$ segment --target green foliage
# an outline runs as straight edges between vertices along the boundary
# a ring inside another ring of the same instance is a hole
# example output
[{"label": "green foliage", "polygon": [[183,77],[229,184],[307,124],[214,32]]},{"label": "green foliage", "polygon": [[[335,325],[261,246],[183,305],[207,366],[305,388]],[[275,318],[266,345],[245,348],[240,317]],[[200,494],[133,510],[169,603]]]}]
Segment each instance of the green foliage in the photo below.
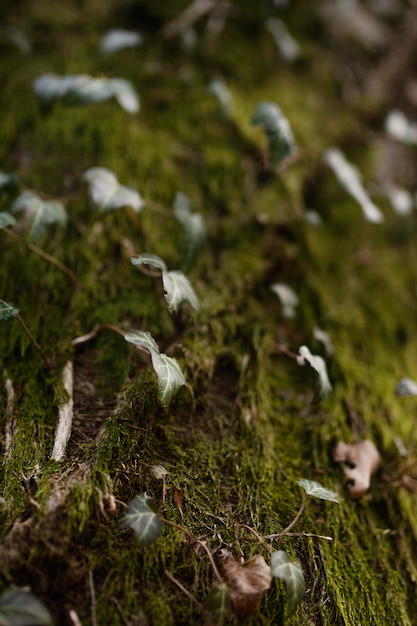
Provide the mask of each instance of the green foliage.
[{"label": "green foliage", "polygon": [[160,535],[162,528],[161,520],[153,508],[153,500],[143,493],[132,500],[127,507],[122,519],[121,524],[121,528],[131,528],[134,532],[140,546],[147,546],[154,542]]},{"label": "green foliage", "polygon": [[47,608],[31,593],[27,591],[19,589],[11,589],[4,592],[0,595],[0,626],[52,626],[53,623],[52,618]]},{"label": "green foliage", "polygon": [[305,591],[305,583],[303,571],[299,565],[293,562],[290,562],[285,551],[281,550],[272,553],[271,558],[271,572],[273,577],[279,578],[285,581],[287,588],[287,602],[288,614],[289,616],[293,615],[298,605],[304,597]]},{"label": "green foliage", "polygon": [[187,302],[198,312],[200,308],[199,300],[188,278],[181,271],[177,270],[167,271],[165,262],[161,258],[156,255],[150,254],[144,254],[137,257],[132,257],[131,261],[133,265],[138,266],[144,265],[149,266],[153,269],[161,270],[162,276],[162,281],[165,292],[164,296],[170,313],[177,312],[179,307],[183,302]]},{"label": "green foliage", "polygon": [[221,626],[226,623],[226,620],[230,613],[230,604],[228,587],[226,583],[223,583],[212,589],[211,591],[204,601],[204,606],[209,612],[213,624],[217,626]]},{"label": "green foliage", "polygon": [[28,228],[28,232],[27,236],[30,241],[35,241],[44,235],[51,224],[57,223],[63,226],[67,223],[67,215],[64,207],[62,203],[58,201],[43,200],[38,194],[30,191],[24,191],[15,199],[10,210],[14,213],[23,213],[23,221]]},{"label": "green foliage", "polygon": [[0,212],[0,229],[10,226],[15,224],[16,222],[15,218],[9,213],[7,212]]},{"label": "green foliage", "polygon": [[144,349],[150,353],[153,367],[158,379],[158,397],[162,404],[167,406],[182,386],[187,385],[180,367],[175,359],[160,352],[157,344],[149,332],[138,330],[125,335],[125,340],[142,349]]},{"label": "green foliage", "polygon": [[84,178],[89,184],[90,195],[93,201],[102,212],[106,212],[129,206],[138,214],[144,206],[144,202],[139,194],[135,189],[126,186],[120,185],[115,175],[109,169],[102,167],[93,167],[84,172]]},{"label": "green foliage", "polygon": [[182,224],[184,232],[182,271],[187,274],[195,263],[202,248],[206,245],[207,237],[207,232],[203,216],[201,214],[192,212],[191,203],[190,199],[184,193],[177,191],[174,202],[174,214],[176,219]]},{"label": "green foliage", "polygon": [[61,77],[48,72],[36,78],[33,84],[34,92],[43,106],[50,108],[58,101],[69,106],[74,106],[98,103],[114,98],[125,111],[131,114],[137,113],[140,107],[138,95],[129,81],[121,78],[97,78],[87,75],[69,75]]},{"label": "green foliage", "polygon": [[0,321],[7,321],[11,319],[12,318],[17,316],[19,312],[19,309],[15,308],[13,305],[2,300],[0,300]]},{"label": "green foliage", "polygon": [[325,488],[318,482],[305,479],[299,479],[297,482],[306,492],[309,496],[320,499],[325,500],[332,502],[338,503],[337,494]]},{"label": "green foliage", "polygon": [[268,139],[271,166],[276,167],[284,159],[295,153],[295,143],[290,125],[286,117],[282,114],[281,110],[276,104],[269,102],[261,102],[257,104],[251,120],[253,126],[263,126]]}]

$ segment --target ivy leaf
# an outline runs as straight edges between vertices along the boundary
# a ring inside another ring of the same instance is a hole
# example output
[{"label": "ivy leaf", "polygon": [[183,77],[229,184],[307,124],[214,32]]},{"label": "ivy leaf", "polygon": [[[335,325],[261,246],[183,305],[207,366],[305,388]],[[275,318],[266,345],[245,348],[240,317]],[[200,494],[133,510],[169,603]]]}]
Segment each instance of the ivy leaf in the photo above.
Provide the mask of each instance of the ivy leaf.
[{"label": "ivy leaf", "polygon": [[332,390],[332,386],[329,380],[326,367],[326,363],[322,357],[318,355],[313,355],[310,351],[307,346],[301,346],[299,349],[299,355],[296,362],[300,365],[305,365],[306,360],[312,368],[317,372],[317,387],[315,399],[320,400],[326,397]]},{"label": "ivy leaf", "polygon": [[162,353],[151,352],[151,356],[153,367],[157,375],[158,381],[158,395],[159,399],[164,406],[168,405],[179,389],[186,384],[185,378],[179,365],[175,358],[166,355]]},{"label": "ivy leaf", "polygon": [[199,312],[200,306],[199,301],[189,280],[181,271],[175,270],[173,271],[163,271],[162,276],[163,285],[165,290],[165,298],[170,313],[177,311],[180,304],[185,301],[188,301],[195,310]]},{"label": "ivy leaf", "polygon": [[153,367],[158,379],[158,397],[162,404],[168,405],[180,388],[186,384],[184,376],[180,367],[175,359],[160,352],[157,344],[149,332],[145,331],[136,331],[128,333],[124,336],[125,340],[135,345],[140,348],[144,348],[150,352]]},{"label": "ivy leaf", "polygon": [[271,165],[275,167],[284,159],[294,153],[296,148],[291,128],[289,123],[282,113],[280,108],[276,104],[269,102],[261,102],[257,104],[251,120],[253,126],[263,126],[268,139]]},{"label": "ivy leaf", "polygon": [[159,348],[156,342],[152,336],[148,331],[137,330],[135,331],[124,335],[125,340],[139,347],[139,348],[143,348],[149,351],[149,353],[155,352],[159,355]]},{"label": "ivy leaf", "polygon": [[2,171],[0,171],[0,194],[4,191],[17,189],[18,185],[18,180],[16,175],[14,174],[7,174]]},{"label": "ivy leaf", "polygon": [[315,498],[332,502],[339,503],[336,495],[338,494],[323,487],[320,483],[306,479],[298,479],[298,484],[306,491],[307,495],[311,496]]},{"label": "ivy leaf", "polygon": [[206,243],[207,238],[207,234],[203,216],[198,213],[193,213],[191,209],[191,201],[186,195],[178,191],[175,197],[173,210],[176,218],[181,224],[184,230],[183,257],[182,270],[186,274],[194,265],[199,253]]},{"label": "ivy leaf", "polygon": [[347,161],[343,153],[338,148],[329,148],[324,155],[324,161],[333,171],[340,183],[362,208],[363,214],[366,220],[372,223],[380,223],[384,221],[384,216],[377,206],[372,202],[363,186],[359,172],[352,164]]},{"label": "ivy leaf", "polygon": [[405,377],[401,379],[396,388],[396,394],[400,396],[413,396],[417,395],[417,383],[408,377]]},{"label": "ivy leaf", "polygon": [[109,79],[105,78],[97,78],[87,75],[76,75],[58,76],[51,73],[41,75],[34,80],[33,87],[36,95],[42,104],[49,107],[53,106],[58,100],[69,106],[73,106],[103,102],[114,97],[123,109],[132,114],[139,112],[139,99],[131,83],[124,79],[118,78]]},{"label": "ivy leaf", "polygon": [[211,591],[204,601],[204,605],[210,613],[211,622],[217,626],[222,626],[225,622],[229,614],[230,606],[228,586],[225,582],[212,590]]},{"label": "ivy leaf", "polygon": [[64,207],[62,203],[58,201],[43,201],[36,193],[29,191],[24,191],[14,201],[11,208],[12,213],[17,213],[22,212],[24,215],[24,220],[29,224],[28,240],[33,241],[38,239],[46,233],[48,226],[54,223],[65,225],[67,220],[67,215]]},{"label": "ivy leaf", "polygon": [[0,229],[4,228],[8,226],[14,225],[16,222],[15,218],[9,213],[7,212],[0,212]]},{"label": "ivy leaf", "polygon": [[303,598],[305,593],[305,583],[303,571],[298,564],[289,561],[286,552],[282,550],[271,553],[271,572],[273,577],[279,578],[285,581],[287,588],[287,598],[288,616],[292,615]]},{"label": "ivy leaf", "polygon": [[131,263],[136,266],[141,265],[147,265],[154,269],[163,271],[167,269],[165,262],[157,255],[151,254],[145,253],[147,254],[142,254],[137,257],[131,257]]},{"label": "ivy leaf", "polygon": [[127,48],[132,48],[138,46],[142,43],[142,37],[138,32],[121,29],[112,29],[105,33],[100,42],[100,51],[105,54],[112,53]]},{"label": "ivy leaf", "polygon": [[131,187],[120,185],[114,173],[109,169],[102,167],[92,167],[85,172],[83,177],[89,184],[90,195],[94,203],[98,206],[100,211],[105,212],[129,206],[138,214],[144,206],[144,202],[139,193]]},{"label": "ivy leaf", "polygon": [[7,321],[18,315],[19,311],[19,309],[15,308],[13,305],[2,300],[0,300],[0,321]]},{"label": "ivy leaf", "polygon": [[0,596],[0,626],[52,626],[53,622],[52,618],[47,608],[30,592],[19,589],[13,589],[3,592]]},{"label": "ivy leaf", "polygon": [[209,93],[215,97],[218,101],[222,115],[227,118],[231,117],[232,100],[230,92],[227,87],[224,81],[219,78],[214,78],[209,84],[207,88]]},{"label": "ivy leaf", "polygon": [[149,545],[155,541],[160,535],[162,528],[162,523],[159,517],[155,512],[152,506],[153,500],[144,493],[132,499],[127,508],[121,522],[121,528],[131,528],[134,532],[137,539],[140,545],[145,546]]}]

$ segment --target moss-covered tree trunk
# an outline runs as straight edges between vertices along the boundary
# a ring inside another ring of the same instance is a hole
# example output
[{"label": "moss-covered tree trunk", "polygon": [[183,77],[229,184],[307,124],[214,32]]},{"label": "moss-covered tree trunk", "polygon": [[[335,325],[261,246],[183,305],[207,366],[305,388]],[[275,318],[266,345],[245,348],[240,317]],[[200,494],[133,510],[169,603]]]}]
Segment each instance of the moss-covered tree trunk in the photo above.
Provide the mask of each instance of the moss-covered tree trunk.
[{"label": "moss-covered tree trunk", "polygon": [[[389,16],[372,13],[364,1],[353,11],[369,35],[358,41],[361,30],[336,14],[332,3],[291,2],[283,8],[272,2],[193,3],[186,13],[187,2],[22,2],[1,7],[0,170],[18,177],[17,188],[1,182],[0,211],[9,212],[16,197],[26,189],[63,202],[68,216],[66,227],[55,225],[29,246],[25,219],[0,231],[0,299],[13,304],[52,365],[48,369],[16,318],[0,322],[1,383],[0,396],[0,591],[25,586],[50,609],[56,624],[155,626],[210,623],[282,624],[286,618],[285,583],[274,579],[254,616],[234,618],[232,608],[218,621],[200,606],[219,582],[208,555],[223,547],[242,559],[280,549],[303,568],[307,592],[288,623],[303,625],[416,625],[416,556],[415,398],[398,396],[394,390],[402,377],[417,378],[416,347],[417,224],[415,211],[397,213],[386,198],[394,186],[416,193],[414,133],[408,146],[388,136],[383,123],[392,107],[412,115],[415,13],[401,5]],[[169,314],[160,277],[145,275],[131,264],[131,254],[156,253],[172,271],[184,267],[184,229],[172,211],[177,191],[186,194],[207,228],[207,242],[187,275],[201,303],[198,313],[187,303]],[[41,109],[32,89],[33,79],[46,72],[129,79],[141,97],[141,111],[130,115],[115,100],[73,108],[59,102],[48,111]],[[331,459],[336,441],[352,443],[368,438],[377,446],[383,461],[363,499],[352,500],[342,467]],[[119,335],[132,330],[150,331],[162,352],[177,359],[187,383],[167,406],[160,402],[151,360]],[[137,189],[146,202],[142,212],[122,209],[101,213],[89,196],[83,173],[93,165],[109,168],[122,184]],[[298,151],[276,168],[270,167],[268,139],[261,128],[250,126],[252,112],[261,100],[277,104],[291,124]],[[359,170],[385,221],[371,224],[322,158],[329,147],[338,147]],[[145,548],[120,524],[125,506],[142,492],[151,496],[167,522],[157,540]],[[69,361],[74,369],[72,432],[62,460],[52,458],[60,407],[68,400],[61,372]],[[300,366],[295,357],[302,344],[325,359],[333,391],[319,403],[312,402],[317,381],[313,369]],[[100,37],[113,26],[141,31],[142,45],[105,55],[99,52]],[[287,534],[273,541],[260,538],[281,533],[293,521],[305,497],[299,479],[314,480],[338,494],[339,504],[309,498],[302,515]],[[280,56],[270,19],[282,19],[301,46],[299,56],[291,61]],[[299,298],[293,316],[287,314],[271,285],[289,285]],[[230,110],[208,90],[209,82],[220,77],[231,96]],[[317,338],[317,328],[327,332],[335,349],[332,355]],[[70,269],[76,279],[37,253],[36,246]],[[23,34],[31,41],[31,52],[18,47]],[[72,343],[95,329],[90,338]]]}]

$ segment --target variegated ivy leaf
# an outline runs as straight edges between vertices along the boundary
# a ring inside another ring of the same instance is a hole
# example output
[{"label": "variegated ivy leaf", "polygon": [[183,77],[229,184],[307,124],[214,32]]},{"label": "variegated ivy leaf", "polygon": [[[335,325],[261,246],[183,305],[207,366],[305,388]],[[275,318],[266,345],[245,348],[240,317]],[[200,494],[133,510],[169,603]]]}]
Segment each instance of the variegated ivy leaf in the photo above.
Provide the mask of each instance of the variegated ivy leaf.
[{"label": "variegated ivy leaf", "polygon": [[163,271],[162,276],[163,285],[165,290],[165,298],[170,313],[177,311],[180,304],[185,301],[189,302],[196,311],[199,311],[200,307],[199,301],[189,280],[181,271],[175,270],[173,271]]},{"label": "variegated ivy leaf", "polygon": [[218,101],[222,115],[228,118],[231,114],[232,102],[232,98],[230,92],[227,87],[224,81],[220,78],[214,78],[209,84],[207,89],[209,93],[215,97]]},{"label": "variegated ivy leaf", "polygon": [[211,590],[211,591],[204,601],[204,606],[210,614],[211,622],[217,626],[221,626],[226,623],[226,621],[230,613],[230,605],[229,590],[226,583],[222,583]]},{"label": "variegated ivy leaf", "polygon": [[292,615],[303,598],[305,593],[305,583],[303,571],[297,563],[290,562],[285,551],[280,550],[272,553],[271,558],[271,573],[273,577],[282,579],[285,581],[287,588],[287,598],[288,616]]},{"label": "variegated ivy leaf", "polygon": [[271,165],[275,167],[284,159],[294,153],[296,148],[294,139],[289,122],[286,117],[282,114],[281,110],[276,104],[269,102],[260,102],[256,107],[251,120],[253,126],[263,126],[268,139]]},{"label": "variegated ivy leaf", "polygon": [[296,362],[300,365],[305,365],[306,362],[317,372],[317,389],[315,398],[319,400],[326,397],[332,390],[332,386],[329,380],[325,361],[321,356],[312,354],[306,345],[299,348],[299,355]]},{"label": "variegated ivy leaf", "polygon": [[15,218],[9,213],[7,212],[0,212],[0,229],[10,226],[15,224],[16,222]]},{"label": "variegated ivy leaf", "polygon": [[10,589],[3,592],[0,596],[0,624],[3,626],[52,626],[53,621],[48,609],[30,592],[22,589]]},{"label": "variegated ivy leaf", "polygon": [[192,212],[190,200],[184,193],[177,191],[174,202],[174,215],[183,227],[184,231],[183,254],[182,271],[186,273],[192,268],[201,250],[206,243],[207,237],[206,228],[202,214]]},{"label": "variegated ivy leaf", "polygon": [[136,266],[143,265],[150,266],[150,268],[159,270],[163,271],[167,269],[165,262],[157,255],[151,254],[145,253],[147,254],[142,254],[137,257],[131,257],[131,263]]},{"label": "variegated ivy leaf", "polygon": [[388,115],[385,121],[385,130],[390,136],[397,140],[407,144],[417,144],[417,126],[415,123],[411,123],[403,113],[398,110],[392,110]]},{"label": "variegated ivy leaf", "polygon": [[337,493],[336,493],[325,488],[318,482],[305,479],[299,479],[297,482],[306,492],[310,496],[319,499],[326,500],[332,502],[339,503],[337,497]]},{"label": "variegated ivy leaf", "polygon": [[136,331],[128,333],[124,336],[125,340],[135,345],[140,348],[144,348],[150,352],[153,368],[157,376],[158,384],[158,397],[162,404],[167,406],[182,386],[186,385],[185,379],[180,367],[175,359],[160,352],[157,344],[149,332],[145,331]]},{"label": "variegated ivy leaf", "polygon": [[417,383],[408,377],[405,377],[401,379],[396,388],[396,394],[400,396],[413,396],[417,395]]},{"label": "variegated ivy leaf", "polygon": [[64,206],[60,201],[44,200],[35,193],[30,191],[24,191],[14,201],[11,208],[12,213],[23,213],[23,219],[29,226],[28,237],[29,241],[34,241],[38,239],[46,233],[48,228],[52,224],[57,223],[63,226],[66,224],[67,216]]},{"label": "variegated ivy leaf", "polygon": [[277,295],[281,302],[282,308],[282,314],[284,318],[289,319],[293,318],[296,312],[296,308],[299,303],[299,299],[297,295],[292,288],[287,285],[283,283],[278,283],[271,285],[271,290]]},{"label": "variegated ivy leaf", "polygon": [[153,508],[153,503],[152,499],[148,497],[146,492],[132,499],[129,504],[122,519],[121,524],[121,528],[131,528],[134,532],[137,539],[140,545],[145,546],[149,545],[155,541],[160,535],[162,528],[161,520]]},{"label": "variegated ivy leaf", "polygon": [[0,195],[3,191],[16,189],[18,185],[18,179],[16,175],[14,174],[7,174],[2,171],[0,171]]},{"label": "variegated ivy leaf", "polygon": [[363,186],[359,172],[352,164],[348,162],[342,152],[336,148],[329,148],[324,155],[324,161],[333,171],[340,183],[362,208],[363,214],[366,220],[372,223],[380,223],[384,221],[384,217],[382,213],[371,200],[368,195]]},{"label": "variegated ivy leaf", "polygon": [[58,76],[48,72],[36,78],[33,84],[34,91],[41,103],[47,106],[52,106],[59,100],[69,106],[73,106],[103,102],[114,97],[121,107],[129,113],[133,114],[139,112],[139,98],[131,83],[124,79],[118,78],[97,78],[87,75],[74,75]]},{"label": "variegated ivy leaf", "polygon": [[148,331],[137,330],[129,333],[126,333],[124,337],[126,341],[135,345],[139,347],[148,350],[150,353],[155,352],[159,354],[159,348],[156,342],[152,336]]},{"label": "variegated ivy leaf", "polygon": [[19,309],[15,308],[13,305],[2,300],[0,300],[0,321],[7,321],[18,315],[19,311]]},{"label": "variegated ivy leaf", "polygon": [[112,171],[103,167],[91,167],[84,173],[83,177],[89,184],[90,195],[94,203],[99,207],[100,211],[105,212],[129,206],[138,214],[144,206],[144,201],[138,192],[134,189],[130,187],[121,185]]},{"label": "variegated ivy leaf", "polygon": [[113,53],[126,48],[131,48],[139,46],[142,42],[142,37],[138,32],[119,29],[112,29],[105,33],[100,42],[100,51],[105,54]]}]

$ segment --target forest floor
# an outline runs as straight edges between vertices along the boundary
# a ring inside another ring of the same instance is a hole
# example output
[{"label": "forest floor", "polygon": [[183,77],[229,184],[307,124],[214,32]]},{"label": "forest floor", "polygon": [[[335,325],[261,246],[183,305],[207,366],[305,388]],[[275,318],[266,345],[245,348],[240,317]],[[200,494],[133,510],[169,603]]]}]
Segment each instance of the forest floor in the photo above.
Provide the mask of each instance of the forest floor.
[{"label": "forest floor", "polygon": [[[389,13],[378,12],[383,2],[360,2],[343,15],[343,2],[190,2],[178,2],[71,0],[64,3],[5,1],[0,10],[0,171],[16,176],[0,183],[0,211],[9,214],[17,195],[29,190],[65,206],[66,225],[52,223],[36,240],[27,239],[31,216],[12,213],[17,222],[0,230],[0,300],[13,304],[48,360],[47,367],[16,318],[0,322],[0,592],[25,587],[49,610],[56,625],[124,626],[213,624],[376,625],[417,625],[416,397],[396,394],[397,384],[406,377],[417,381],[417,298],[416,127],[406,123],[417,115],[417,12],[412,2],[388,1]],[[95,104],[42,107],[33,90],[33,80],[45,73],[127,79],[140,97],[140,111],[131,113],[113,99]],[[236,617],[253,591],[244,587],[240,562],[261,554],[268,563],[271,551],[283,550],[303,571],[306,593],[290,618],[285,582],[274,578],[253,615]],[[107,167],[121,183],[140,192],[144,208],[99,211],[82,176],[91,167]],[[137,330],[150,332],[162,353],[177,360],[186,382],[168,403],[162,402],[150,357],[119,336]],[[170,270],[184,270],[200,303],[198,312],[186,301],[172,314],[167,309],[160,273],[145,274],[131,264],[132,255],[157,254]],[[332,460],[336,442],[354,443],[369,439],[378,449],[382,462],[358,500],[351,497],[356,484],[347,484],[345,472],[359,468]],[[259,102],[277,104],[290,125],[297,146],[291,157],[271,166],[271,144],[263,128],[250,123]],[[153,499],[158,514],[147,512],[151,525],[163,516],[161,535],[146,547],[122,523],[128,505],[142,493]],[[340,182],[328,162],[329,148],[337,148],[362,174],[362,207]],[[98,47],[103,34],[115,27],[141,32],[142,44],[104,55]],[[71,434],[62,458],[54,453],[58,417],[70,390],[73,402]],[[324,359],[332,390],[317,402],[322,376],[296,358],[302,345]],[[303,478],[337,494],[338,503],[307,497],[298,480]],[[181,224],[173,210],[178,191],[188,197],[197,220]],[[271,286],[290,287],[298,299],[292,312]],[[292,53],[279,48],[274,34],[285,25],[292,37]],[[204,222],[206,244],[198,247],[192,225]],[[235,570],[228,574],[218,551],[228,549]],[[71,362],[74,382],[65,389],[61,372]],[[222,579],[233,602],[223,608]],[[5,615],[0,594],[0,624]]]}]

